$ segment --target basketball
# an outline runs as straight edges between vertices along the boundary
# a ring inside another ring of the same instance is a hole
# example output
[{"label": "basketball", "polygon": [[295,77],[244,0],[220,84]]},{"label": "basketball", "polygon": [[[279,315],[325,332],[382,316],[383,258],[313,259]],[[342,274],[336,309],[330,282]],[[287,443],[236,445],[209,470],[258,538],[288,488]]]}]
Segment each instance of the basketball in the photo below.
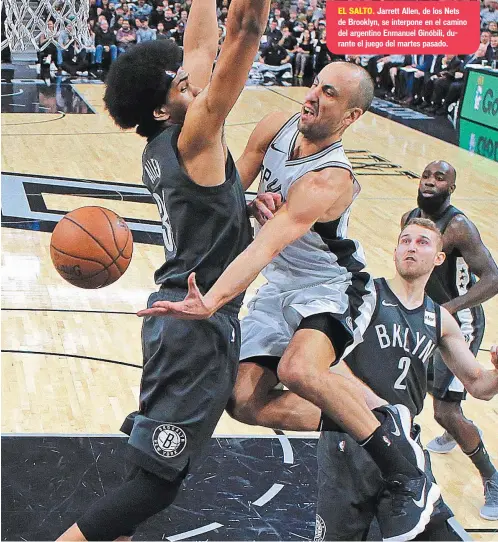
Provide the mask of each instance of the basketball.
[{"label": "basketball", "polygon": [[125,221],[110,209],[94,206],[90,206],[77,209],[65,215],[56,226],[52,234],[50,246],[51,259],[58,273],[67,281],[77,287],[88,289],[95,289],[104,287],[113,283],[121,277],[127,269],[131,260],[133,249],[133,241],[131,233]]}]

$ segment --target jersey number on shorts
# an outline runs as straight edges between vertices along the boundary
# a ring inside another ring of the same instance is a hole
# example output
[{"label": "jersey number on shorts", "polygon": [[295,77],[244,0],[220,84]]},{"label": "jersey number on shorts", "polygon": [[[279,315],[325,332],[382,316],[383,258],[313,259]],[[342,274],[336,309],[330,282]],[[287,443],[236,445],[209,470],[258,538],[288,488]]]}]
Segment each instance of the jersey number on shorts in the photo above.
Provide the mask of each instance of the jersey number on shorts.
[{"label": "jersey number on shorts", "polygon": [[394,388],[401,390],[406,390],[406,385],[407,384],[403,383],[408,373],[411,363],[411,359],[408,357],[403,357],[399,359],[398,368],[402,370],[400,375],[394,384]]},{"label": "jersey number on shorts", "polygon": [[173,233],[169,217],[166,208],[164,201],[157,193],[152,193],[153,197],[156,201],[161,219],[162,227],[162,232],[165,248],[169,256],[170,255],[176,253],[176,247],[175,242],[173,237]]}]

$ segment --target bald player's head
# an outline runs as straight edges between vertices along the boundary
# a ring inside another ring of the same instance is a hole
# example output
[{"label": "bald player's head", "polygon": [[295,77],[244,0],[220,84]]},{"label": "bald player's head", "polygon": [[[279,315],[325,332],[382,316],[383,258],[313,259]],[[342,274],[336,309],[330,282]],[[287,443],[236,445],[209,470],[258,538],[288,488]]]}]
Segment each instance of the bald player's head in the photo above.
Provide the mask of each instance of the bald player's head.
[{"label": "bald player's head", "polygon": [[433,161],[425,167],[420,180],[417,201],[419,208],[430,215],[438,215],[449,202],[450,198],[456,187],[456,170],[452,165],[445,161]]},{"label": "bald player's head", "polygon": [[339,136],[369,108],[374,96],[374,84],[368,72],[361,67],[347,62],[333,62],[323,68],[316,78],[312,86],[306,95],[298,127],[305,137],[315,140],[326,139],[336,135]]}]

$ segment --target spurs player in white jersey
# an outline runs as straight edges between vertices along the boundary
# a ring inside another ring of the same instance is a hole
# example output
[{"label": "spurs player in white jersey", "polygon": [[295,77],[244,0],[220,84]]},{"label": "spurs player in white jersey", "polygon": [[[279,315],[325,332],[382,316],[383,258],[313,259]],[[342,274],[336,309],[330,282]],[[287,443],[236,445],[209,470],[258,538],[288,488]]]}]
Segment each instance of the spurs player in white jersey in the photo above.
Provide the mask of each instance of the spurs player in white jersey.
[{"label": "spurs player in white jersey", "polygon": [[[210,290],[203,296],[197,287],[194,274],[189,279],[189,294],[183,302],[160,301],[139,314],[172,316],[189,319],[207,319],[222,306],[246,289],[262,270],[268,281],[249,303],[249,313],[242,323],[241,365],[229,411],[231,415],[245,422],[283,429],[298,429],[301,415],[293,416],[293,409],[299,396],[318,406],[325,416],[334,420],[366,449],[387,479],[397,481],[398,494],[389,496],[388,514],[378,518],[384,537],[407,540],[423,530],[429,518],[436,491],[429,493],[431,486],[417,460],[416,445],[405,432],[391,431],[391,419],[383,412],[370,410],[383,404],[344,367],[342,375],[329,369],[359,342],[370,320],[376,302],[373,282],[364,269],[364,253],[358,242],[347,238],[347,227],[351,206],[360,189],[341,143],[342,133],[368,109],[373,98],[373,81],[363,68],[344,62],[328,64],[320,73],[306,96],[301,113],[292,117],[282,113],[268,115],[256,127],[237,166],[244,187],[248,188],[261,171],[260,195],[252,207],[258,220],[263,224],[251,245],[230,264]],[[414,499],[405,499],[409,491],[423,507],[413,506]],[[274,390],[278,380],[289,390]],[[408,426],[399,413],[398,426]],[[314,407],[309,416],[317,416]]]}]

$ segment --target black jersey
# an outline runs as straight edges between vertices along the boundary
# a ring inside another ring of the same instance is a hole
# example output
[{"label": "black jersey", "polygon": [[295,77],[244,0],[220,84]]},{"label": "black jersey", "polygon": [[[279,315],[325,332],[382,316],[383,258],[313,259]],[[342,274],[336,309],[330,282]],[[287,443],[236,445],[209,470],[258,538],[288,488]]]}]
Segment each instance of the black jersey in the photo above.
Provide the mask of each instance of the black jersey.
[{"label": "black jersey", "polygon": [[[433,300],[440,304],[445,303],[455,298],[465,294],[470,287],[476,282],[475,276],[470,272],[468,267],[459,250],[455,248],[450,253],[446,253],[446,258],[443,264],[435,267],[430,277],[426,287],[426,291]],[[438,219],[434,221],[436,225],[443,235],[447,227],[453,218],[458,215],[464,215],[464,213],[455,207],[450,205]],[[407,222],[412,219],[421,217],[421,210],[417,207],[408,214]]]},{"label": "black jersey", "polygon": [[384,278],[374,280],[377,293],[376,307],[370,324],[363,336],[363,342],[358,345],[345,360],[353,373],[381,397],[392,404],[402,404],[409,408],[413,417],[422,410],[427,390],[427,364],[434,350],[439,344],[441,333],[440,307],[425,294],[423,304],[418,308],[406,309],[389,287]]},{"label": "black jersey", "polygon": [[[451,252],[446,252],[446,258],[442,265],[435,267],[426,286],[426,292],[432,299],[441,305],[457,297],[466,294],[469,289],[477,280],[475,276],[470,270],[459,249],[453,248]],[[483,331],[485,324],[484,311],[481,304],[469,309],[463,309],[454,314],[455,319],[459,322],[462,332],[467,342],[471,343]],[[455,207],[451,205],[434,222],[443,235],[451,220],[458,215],[466,215]],[[421,217],[421,210],[417,207],[408,214],[407,222],[411,219]]]},{"label": "black jersey", "polygon": [[[143,154],[143,181],[151,193],[158,206],[162,224],[166,261],[155,273],[155,282],[163,287],[187,288],[187,279],[191,272],[196,272],[196,281],[203,294],[208,290],[231,262],[247,247],[251,240],[251,227],[247,211],[244,191],[231,154],[228,152],[225,170],[225,183],[211,187],[200,186],[191,180],[179,162],[177,143],[181,127],[176,125],[168,127],[148,142]],[[243,297],[242,293],[232,302],[240,306]]]}]

